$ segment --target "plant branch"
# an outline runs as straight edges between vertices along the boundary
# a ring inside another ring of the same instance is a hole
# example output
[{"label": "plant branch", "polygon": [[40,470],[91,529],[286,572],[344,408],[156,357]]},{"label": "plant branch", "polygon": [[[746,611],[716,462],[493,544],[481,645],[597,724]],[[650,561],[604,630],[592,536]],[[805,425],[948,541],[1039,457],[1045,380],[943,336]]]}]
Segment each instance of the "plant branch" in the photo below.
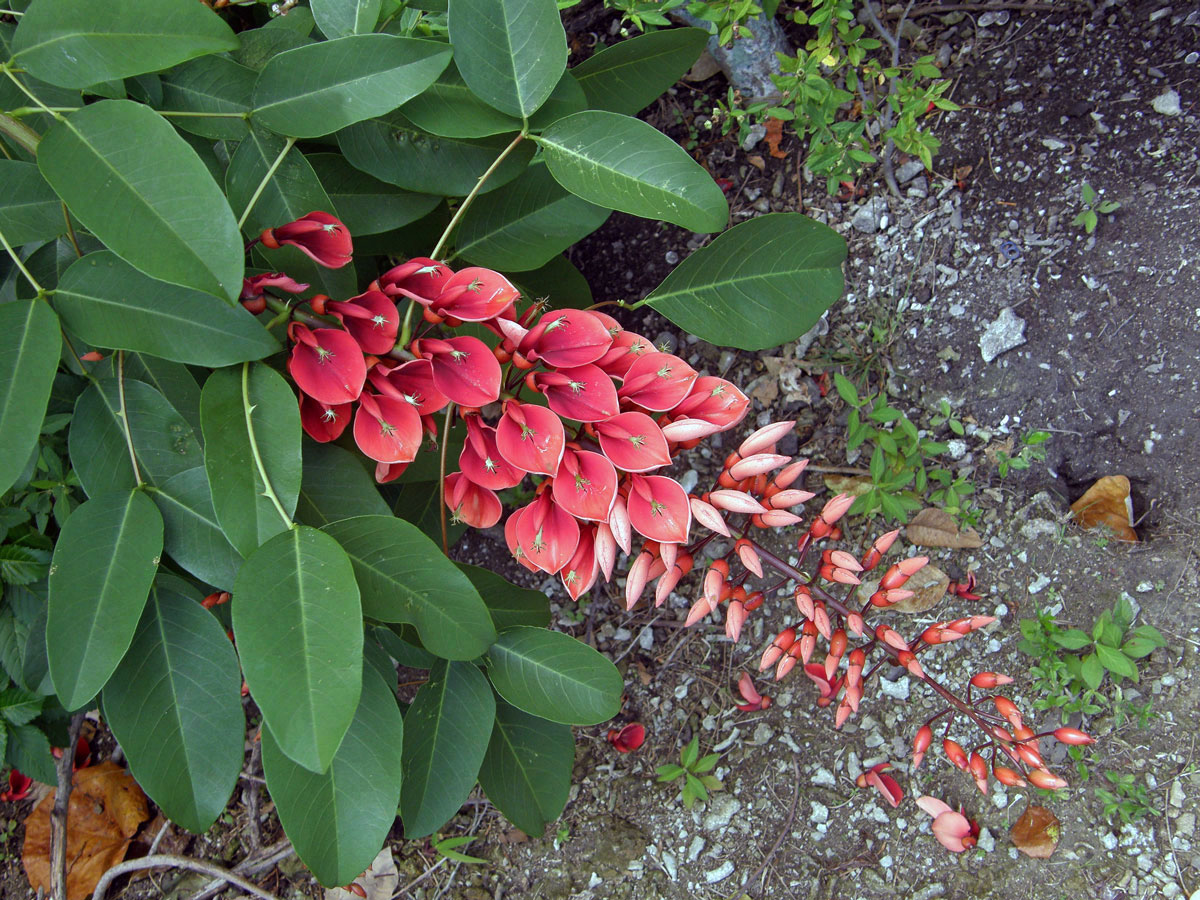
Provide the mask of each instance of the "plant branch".
[{"label": "plant branch", "polygon": [[277,512],[281,517],[287,529],[292,529],[295,525],[285,510],[275,491],[266,471],[262,457],[258,447],[251,415],[254,408],[250,402],[248,378],[250,363],[246,361],[243,365],[242,378],[242,390],[243,410],[251,452],[258,472],[264,486],[264,495],[270,499]]},{"label": "plant branch", "polygon": [[120,349],[117,353],[117,377],[118,391],[123,432],[126,442],[135,479],[139,487],[144,484],[139,468],[131,434],[125,394],[124,375],[124,351]]},{"label": "plant branch", "polygon": [[11,68],[7,65],[0,65],[0,69],[18,88],[23,93],[37,106],[40,111],[50,115],[57,120],[63,120],[63,116],[45,104],[34,94],[16,77]]},{"label": "plant branch", "polygon": [[107,870],[98,883],[92,895],[92,900],[104,900],[108,887],[116,878],[129,872],[162,867],[181,868],[213,876],[236,886],[245,892],[265,900],[278,900],[277,896],[260,888],[232,872],[210,863],[181,856],[160,854],[122,862]]},{"label": "plant branch", "polygon": [[50,892],[54,900],[67,900],[66,854],[68,835],[67,831],[69,802],[73,787],[74,754],[85,712],[79,711],[72,716],[68,729],[68,746],[56,764],[57,788],[51,815]]},{"label": "plant branch", "polygon": [[80,259],[83,255],[79,245],[68,208],[64,201],[61,205],[69,240],[78,257]]},{"label": "plant branch", "polygon": [[499,167],[507,157],[528,134],[523,129],[479,178],[469,194],[464,199],[446,227],[430,255],[431,259],[438,259],[455,227],[489,178]]},{"label": "plant branch", "polygon": [[18,269],[38,294],[40,296],[44,294],[44,290],[41,286],[28,270],[21,259],[2,232],[0,230],[0,241]]},{"label": "plant branch", "polygon": [[15,143],[24,149],[32,156],[36,156],[37,148],[40,141],[40,136],[26,125],[10,115],[5,113],[0,113],[0,133],[8,137]]},{"label": "plant branch", "polygon": [[265,188],[295,143],[296,138],[288,138],[283,148],[260,181],[237,222],[237,229],[241,230]]},{"label": "plant branch", "polygon": [[[258,858],[247,858],[233,868],[232,873],[246,877],[251,877],[270,869],[283,860],[295,854],[294,848],[286,837],[282,840],[264,849],[265,856]],[[227,883],[223,876],[215,879],[199,892],[192,896],[189,900],[207,900],[222,890]]]}]

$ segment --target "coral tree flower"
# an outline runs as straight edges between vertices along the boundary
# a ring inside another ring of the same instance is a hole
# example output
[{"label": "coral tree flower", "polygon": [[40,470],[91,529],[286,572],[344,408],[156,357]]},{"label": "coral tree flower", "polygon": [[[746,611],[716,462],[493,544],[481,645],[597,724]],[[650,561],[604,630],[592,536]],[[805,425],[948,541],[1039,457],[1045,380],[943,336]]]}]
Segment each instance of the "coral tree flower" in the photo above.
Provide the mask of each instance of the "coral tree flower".
[{"label": "coral tree flower", "polygon": [[915,801],[921,809],[934,818],[932,829],[934,835],[941,844],[953,852],[963,852],[976,844],[976,828],[966,816],[953,810],[944,802],[930,796],[922,796]]},{"label": "coral tree flower", "polygon": [[337,318],[359,345],[365,354],[385,354],[392,350],[397,338],[400,320],[395,304],[381,291],[370,290],[344,302],[328,301],[325,308]]},{"label": "coral tree flower", "polygon": [[331,442],[340,436],[351,421],[352,403],[334,405],[324,404],[301,392],[299,396],[299,407],[302,427],[309,436],[321,443]]},{"label": "coral tree flower", "polygon": [[608,740],[619,753],[628,753],[638,749],[644,744],[646,732],[644,726],[639,723],[630,723],[619,729],[610,729],[606,736]]},{"label": "coral tree flower", "polygon": [[309,289],[309,284],[297,282],[285,274],[281,273],[266,273],[243,278],[243,286],[240,296],[240,300],[253,300],[263,296],[266,288],[271,287],[277,288],[288,293],[299,294]]},{"label": "coral tree flower", "polygon": [[301,324],[293,322],[288,329],[289,338],[295,342],[287,366],[289,373],[300,389],[318,402],[332,406],[351,402],[358,398],[366,378],[366,364],[361,348],[349,333],[336,329],[318,329],[314,331]]},{"label": "coral tree flower", "polygon": [[893,808],[898,807],[903,797],[903,791],[896,779],[885,773],[893,768],[889,762],[882,762],[873,766],[865,773],[859,775],[856,781],[858,787],[863,788],[870,786],[875,788]]},{"label": "coral tree flower", "polygon": [[351,237],[345,225],[335,217],[323,211],[313,211],[288,224],[263,231],[260,238],[263,245],[273,250],[283,245],[293,245],[321,265],[330,268],[340,268],[350,262],[353,250]]},{"label": "coral tree flower", "polygon": [[34,784],[33,779],[14,768],[9,773],[9,789],[0,793],[0,801],[9,802],[17,802],[28,797]]}]

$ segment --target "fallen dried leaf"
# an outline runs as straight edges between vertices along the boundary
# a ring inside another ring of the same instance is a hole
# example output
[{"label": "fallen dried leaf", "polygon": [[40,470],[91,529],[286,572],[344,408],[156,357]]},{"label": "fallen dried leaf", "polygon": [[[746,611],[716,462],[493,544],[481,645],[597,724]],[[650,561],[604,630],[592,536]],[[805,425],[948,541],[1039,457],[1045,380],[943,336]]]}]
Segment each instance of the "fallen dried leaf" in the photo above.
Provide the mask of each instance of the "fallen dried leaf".
[{"label": "fallen dried leaf", "polygon": [[[395,894],[399,881],[398,870],[390,847],[384,846],[377,855],[369,868],[354,881],[363,889],[366,900],[389,900]],[[327,888],[324,893],[324,900],[352,900],[360,896],[342,887]]]},{"label": "fallen dried leaf", "polygon": [[1016,848],[1031,858],[1046,859],[1052,856],[1060,839],[1061,829],[1059,821],[1051,811],[1039,806],[1029,806],[1011,830],[1011,838]]},{"label": "fallen dried leaf", "polygon": [[639,660],[635,660],[635,667],[637,670],[639,680],[643,686],[649,686],[653,680],[651,674],[646,666]]},{"label": "fallen dried leaf", "polygon": [[765,170],[766,163],[762,156],[757,154],[746,156],[746,161],[753,165],[757,170],[761,172]]},{"label": "fallen dried leaf", "polygon": [[823,478],[826,488],[834,494],[843,493],[856,497],[864,495],[872,489],[874,484],[869,476],[826,474]]},{"label": "fallen dried leaf", "polygon": [[[933,565],[926,565],[920,570],[904,585],[904,589],[914,591],[914,595],[887,608],[901,613],[910,614],[925,612],[937,604],[945,595],[950,582],[949,576]],[[878,589],[879,580],[862,582],[856,593],[861,602],[866,603],[869,597]]]},{"label": "fallen dried leaf", "polygon": [[[82,900],[91,894],[104,872],[122,860],[139,825],[149,817],[147,798],[130,774],[109,760],[75,772],[68,809],[67,830],[67,900]],[[22,860],[32,889],[50,891],[50,818],[56,792],[50,792],[26,818]]]},{"label": "fallen dried leaf", "polygon": [[1070,507],[1076,521],[1082,528],[1089,529],[1101,526],[1109,528],[1117,539],[1134,542],[1139,539],[1132,526],[1133,518],[1129,479],[1123,475],[1101,477]]},{"label": "fallen dried leaf", "polygon": [[948,513],[940,509],[931,507],[921,510],[906,526],[906,536],[909,542],[919,546],[964,549],[979,548],[983,541],[972,526],[961,530],[954,518]]},{"label": "fallen dried leaf", "polygon": [[780,144],[782,137],[782,133],[783,121],[774,117],[768,117],[765,122],[766,128],[765,141],[769,149],[771,157],[780,159],[786,158],[787,153],[780,148]]}]

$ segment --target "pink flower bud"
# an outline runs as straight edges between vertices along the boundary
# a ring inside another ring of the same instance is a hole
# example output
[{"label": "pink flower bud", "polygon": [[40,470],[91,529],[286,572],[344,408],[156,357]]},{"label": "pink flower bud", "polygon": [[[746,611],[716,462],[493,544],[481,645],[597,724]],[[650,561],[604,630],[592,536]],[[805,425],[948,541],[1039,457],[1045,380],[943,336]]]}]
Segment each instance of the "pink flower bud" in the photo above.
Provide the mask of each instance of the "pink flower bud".
[{"label": "pink flower bud", "polygon": [[1077,729],[1068,727],[1060,727],[1053,732],[1053,736],[1062,743],[1072,745],[1087,745],[1095,743],[1095,738]]},{"label": "pink flower bud", "polygon": [[757,453],[772,452],[776,442],[792,432],[795,421],[785,421],[766,425],[758,429],[746,438],[738,448],[738,453],[744,458]]}]

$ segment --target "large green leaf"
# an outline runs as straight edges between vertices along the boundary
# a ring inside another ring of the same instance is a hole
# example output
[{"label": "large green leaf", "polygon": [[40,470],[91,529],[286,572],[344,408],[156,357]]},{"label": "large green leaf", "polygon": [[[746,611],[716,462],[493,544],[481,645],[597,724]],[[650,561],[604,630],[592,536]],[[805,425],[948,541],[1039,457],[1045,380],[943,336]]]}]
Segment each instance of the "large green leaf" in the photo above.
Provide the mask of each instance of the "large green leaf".
[{"label": "large green leaf", "polygon": [[495,701],[486,679],[474,664],[442,660],[430,672],[429,681],[420,688],[405,717],[406,736],[403,757],[404,779],[400,807],[405,837],[410,839],[427,836],[439,828],[458,810],[473,788],[489,742],[495,711]]},{"label": "large green leaf", "polygon": [[545,825],[561,814],[568,799],[575,747],[570,726],[532,716],[501,700],[496,703],[496,716],[490,741],[478,775],[479,781],[491,802],[516,826],[534,838],[542,836]]},{"label": "large green leaf", "polygon": [[173,476],[149,492],[164,519],[164,551],[181,567],[207,584],[222,590],[231,590],[243,558],[230,543],[218,524],[212,503],[207,473],[203,466],[196,466]]},{"label": "large green leaf", "polygon": [[386,516],[361,516],[327,524],[322,530],[337,540],[351,559],[361,595],[364,616],[384,622],[406,622],[415,626],[426,649],[446,659],[473,659],[485,652],[497,636],[486,606],[473,585],[416,526],[402,519]]},{"label": "large green leaf", "polygon": [[172,123],[181,129],[214,140],[239,140],[246,135],[248,126],[244,118],[226,115],[247,113],[251,107],[251,98],[257,72],[227,57],[213,55],[194,60],[173,68],[162,74],[162,99],[160,105],[163,110],[199,113],[227,114],[218,116],[199,115],[171,117]]},{"label": "large green leaf", "polygon": [[217,370],[206,381],[201,396],[201,417],[205,444],[204,463],[207,470],[215,514],[228,540],[244,557],[288,526],[268,496],[255,459],[255,447],[271,486],[289,518],[294,513],[301,482],[301,427],[295,396],[285,380],[271,368],[260,364]]},{"label": "large green leaf", "polygon": [[168,360],[209,367],[218,367],[262,358],[280,350],[279,342],[249,313],[210,294],[150,278],[109,251],[100,251],[81,258],[63,274],[55,293],[55,306],[67,329],[94,346],[143,352]]},{"label": "large green leaf", "polygon": [[33,724],[24,726],[8,727],[7,732],[6,763],[36,780],[45,783],[54,783],[56,775],[54,761],[47,738],[40,728]]},{"label": "large green leaf", "polygon": [[[78,399],[69,439],[69,447],[73,467],[85,491],[91,498],[110,491],[130,489],[135,484],[122,424],[120,390],[116,378],[103,378],[85,390]],[[131,437],[143,479],[153,485],[160,485],[173,476],[201,464],[202,451],[190,426],[160,393],[149,386],[125,377],[125,406]]]},{"label": "large green leaf", "polygon": [[795,212],[760,216],[736,226],[687,258],[643,301],[688,332],[715,343],[754,351],[776,346],[805,334],[843,291],[842,263],[846,256],[845,240],[830,228]]},{"label": "large green leaf", "polygon": [[0,495],[8,490],[22,473],[37,443],[59,360],[61,340],[58,322],[51,308],[43,300],[21,300],[0,304],[0,432],[3,436],[4,452],[0,454]]},{"label": "large green leaf", "polygon": [[651,219],[662,219],[697,232],[722,231],[728,219],[728,208],[723,193],[711,176],[671,139],[643,121],[615,113],[590,110],[560,119],[535,139],[543,147],[548,168],[556,180],[573,193],[592,203]]},{"label": "large green leaf", "polygon": [[546,595],[540,591],[521,587],[488,569],[463,563],[457,563],[458,567],[468,578],[482,597],[497,630],[502,631],[517,625],[544,627],[548,625],[551,618],[549,601]]},{"label": "large green leaf", "polygon": [[152,277],[233,299],[240,293],[245,254],[230,207],[201,159],[167,122],[146,106],[126,100],[108,100],[83,107],[55,125],[39,144],[38,165],[44,177],[83,224],[119,256]]},{"label": "large green leaf", "polygon": [[375,178],[355,168],[338,153],[310,154],[307,159],[336,209],[338,217],[353,236],[382,233],[414,222],[429,213],[441,200],[439,196],[405,191]]},{"label": "large green leaf", "polygon": [[567,51],[566,37],[555,0],[450,0],[448,7],[448,25],[458,67],[466,83],[476,95],[497,109],[512,116],[527,118],[548,98],[566,67]]},{"label": "large green leaf", "polygon": [[254,90],[254,121],[279,134],[302,138],[320,136],[393,110],[431,85],[452,58],[449,47],[441,43],[381,34],[359,34],[288,50],[272,58],[263,69]]},{"label": "large green leaf", "polygon": [[647,33],[620,42],[595,54],[571,70],[584,92],[591,108],[629,115],[634,115],[655,100],[687,73],[702,52],[709,38],[708,32],[701,28],[676,28]]},{"label": "large green leaf", "polygon": [[[347,160],[355,167],[379,179],[409,190],[428,192],[446,196],[466,196],[511,141],[510,137],[498,136],[476,140],[435,137],[418,130],[400,116],[394,114],[384,119],[359,123],[338,133],[338,143]],[[484,185],[483,192],[494,190],[520,174],[533,156],[535,148],[531,142],[522,142],[495,170]]]},{"label": "large green leaf", "polygon": [[53,239],[67,230],[61,201],[33,163],[0,158],[0,184],[4,184],[4,191],[0,198],[0,231],[11,246],[16,247],[22,244]]},{"label": "large green leaf", "polygon": [[75,710],[94,697],[106,683],[130,645],[149,592],[163,546],[163,521],[156,507],[142,492],[111,492],[89,500],[75,510],[65,524],[56,543],[50,576],[46,640],[51,677],[60,702],[67,710]]},{"label": "large green leaf", "polygon": [[198,56],[237,49],[239,41],[227,24],[210,9],[192,0],[123,0],[117,3],[98,3],[93,0],[34,0],[20,20],[13,43],[14,62],[40,79],[65,87],[86,88],[97,83],[164,69]]},{"label": "large green leaf", "polygon": [[154,586],[129,650],[103,691],[104,718],[127,755],[132,775],[170,819],[197,833],[206,831],[223,811],[239,775],[243,756],[245,723],[240,696],[240,672],[236,653],[216,618],[200,605],[198,595],[181,580],[167,577]]},{"label": "large green leaf", "polygon": [[534,163],[517,178],[499,189],[477,199],[463,217],[456,236],[457,253],[473,264],[506,271],[523,271],[538,268],[599,227],[611,214],[610,210],[590,203],[568,192],[553,178],[544,165]]},{"label": "large green leaf", "polygon": [[319,775],[297,765],[282,752],[269,729],[262,734],[262,757],[267,786],[282,824],[297,853],[321,883],[327,886],[346,885],[368,867],[384,842],[395,819],[401,792],[402,751],[406,729],[393,695],[378,672],[368,664],[362,670],[362,693],[348,730],[327,771]]},{"label": "large green leaf", "polygon": [[381,0],[311,0],[312,13],[317,25],[326,38],[332,39],[354,34],[366,34],[372,32],[379,18],[381,7]]},{"label": "large green leaf", "polygon": [[134,352],[127,352],[124,359],[124,368],[126,377],[145,383],[156,389],[192,427],[195,434],[200,434],[200,388],[195,378],[185,365]]},{"label": "large green leaf", "polygon": [[537,269],[514,274],[512,280],[526,298],[545,298],[553,309],[566,308],[586,309],[595,302],[587,280],[566,256],[558,255]]},{"label": "large green leaf", "polygon": [[390,509],[377,490],[373,480],[363,467],[358,456],[336,445],[319,443],[309,440],[303,443],[303,468],[301,489],[296,510],[296,520],[315,527],[320,527],[334,521],[354,516],[388,516]]},{"label": "large green leaf", "polygon": [[622,687],[621,676],[611,662],[586,644],[568,635],[530,626],[517,626],[505,630],[487,652],[488,674],[496,690],[508,702],[529,713],[554,722],[584,725],[596,724],[611,718],[619,710]]},{"label": "large green leaf", "polygon": [[232,622],[245,679],[270,731],[284,754],[311,772],[327,771],[358,706],[362,674],[362,614],[353,568],[345,553],[332,538],[310,527],[298,526],[272,538],[249,557],[238,574],[233,593]]},{"label": "large green leaf", "polygon": [[[307,160],[295,147],[289,149],[262,190],[246,218],[243,228],[246,237],[257,237],[264,229],[277,227],[317,210],[335,215],[339,214]],[[226,190],[230,204],[240,211],[244,210],[285,147],[285,139],[255,127],[239,145],[230,162],[226,175]],[[275,250],[265,250],[260,243],[254,250],[263,254],[272,271],[282,271],[332,297],[348,297],[357,293],[353,266],[333,269],[321,266],[297,248],[285,245]]]}]

